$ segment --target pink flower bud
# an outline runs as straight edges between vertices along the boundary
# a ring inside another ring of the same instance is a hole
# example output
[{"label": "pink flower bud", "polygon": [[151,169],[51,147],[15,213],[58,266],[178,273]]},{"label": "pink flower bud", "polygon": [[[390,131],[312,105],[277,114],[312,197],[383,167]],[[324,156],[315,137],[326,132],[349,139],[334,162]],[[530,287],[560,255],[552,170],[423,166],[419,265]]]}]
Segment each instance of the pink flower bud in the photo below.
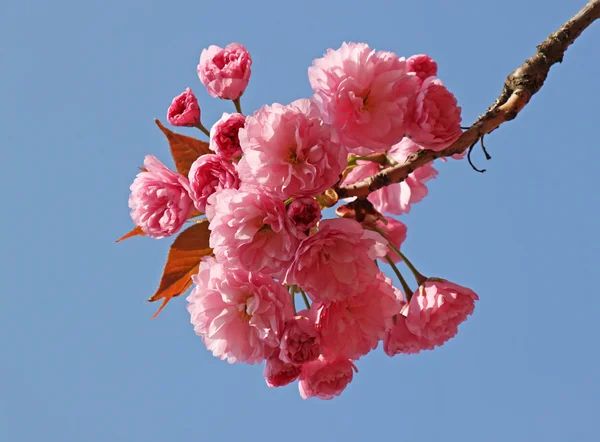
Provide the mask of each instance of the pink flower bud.
[{"label": "pink flower bud", "polygon": [[430,56],[423,54],[419,54],[411,56],[407,60],[407,68],[409,72],[413,72],[423,81],[429,77],[433,77],[437,76],[438,68],[437,64]]},{"label": "pink flower bud", "polygon": [[198,158],[192,165],[189,172],[189,178],[191,190],[190,194],[196,207],[200,212],[204,213],[206,209],[207,198],[218,190],[231,188],[236,189],[240,187],[240,181],[233,165],[233,164],[218,155],[210,154],[206,154]]},{"label": "pink flower bud", "polygon": [[281,351],[279,357],[283,362],[299,365],[315,360],[319,357],[320,349],[317,331],[316,332],[314,321],[305,316],[296,316],[286,323],[282,337],[280,347]]},{"label": "pink flower bud", "polygon": [[197,126],[200,122],[200,110],[197,99],[192,92],[190,88],[186,88],[186,91],[174,98],[167,112],[167,118],[169,123],[174,126]]},{"label": "pink flower bud", "polygon": [[288,216],[289,216],[299,233],[302,233],[316,226],[321,218],[321,211],[318,203],[314,198],[308,197],[298,198],[291,202],[287,209]]},{"label": "pink flower bud", "polygon": [[197,71],[200,80],[207,88],[209,94],[213,97],[234,100],[238,98],[244,93],[250,78],[252,60],[249,53],[245,47],[238,43],[232,43],[223,48],[213,45],[202,51]]}]

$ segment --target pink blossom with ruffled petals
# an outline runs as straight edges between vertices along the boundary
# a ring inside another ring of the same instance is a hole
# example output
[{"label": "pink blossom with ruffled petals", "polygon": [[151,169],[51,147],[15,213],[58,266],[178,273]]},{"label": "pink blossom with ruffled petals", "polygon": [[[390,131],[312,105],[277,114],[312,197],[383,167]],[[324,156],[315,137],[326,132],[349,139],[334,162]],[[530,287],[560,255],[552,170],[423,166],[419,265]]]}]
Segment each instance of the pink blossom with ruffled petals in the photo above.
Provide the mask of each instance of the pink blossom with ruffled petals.
[{"label": "pink blossom with ruffled petals", "polygon": [[263,373],[267,385],[271,388],[284,386],[292,382],[298,378],[302,370],[301,366],[283,362],[278,356],[273,356],[267,360]]},{"label": "pink blossom with ruffled petals", "polygon": [[476,293],[469,289],[445,280],[437,278],[428,278],[412,296],[406,318],[406,326],[413,333],[431,341],[435,345],[441,345],[458,333],[458,325],[464,321],[474,311],[475,301],[479,299]]},{"label": "pink blossom with ruffled petals", "polygon": [[268,276],[221,264],[211,257],[204,257],[200,265],[199,273],[192,277],[195,286],[187,299],[188,307],[195,333],[202,337],[205,344],[214,356],[233,362],[259,363],[265,359],[277,354],[279,350],[280,340],[285,321],[293,317],[293,308],[290,296],[285,287]]},{"label": "pink blossom with ruffled petals", "polygon": [[206,208],[206,204],[208,197],[218,190],[227,189],[231,188],[236,190],[241,185],[235,168],[232,163],[215,154],[206,154],[199,157],[192,165],[189,172],[189,179],[191,190],[190,194],[196,207],[200,212],[204,213]]},{"label": "pink blossom with ruffled petals", "polygon": [[431,350],[436,346],[424,337],[413,334],[406,326],[406,318],[402,315],[397,315],[394,325],[387,331],[384,338],[383,347],[384,351],[388,356],[392,357],[398,354],[417,354],[424,350]]},{"label": "pink blossom with ruffled petals", "polygon": [[[401,245],[405,240],[407,236],[407,228],[405,224],[391,217],[385,217],[386,225],[382,220],[378,220],[375,225],[379,229],[385,233],[385,238],[394,245],[397,249],[401,249]],[[400,255],[390,247],[389,251],[386,257],[390,259],[395,263],[401,261]],[[387,262],[386,258],[380,258],[382,261]]]},{"label": "pink blossom with ruffled petals", "polygon": [[200,110],[197,99],[190,88],[186,88],[185,92],[174,98],[167,112],[167,119],[170,124],[174,126],[197,126],[200,122]]},{"label": "pink blossom with ruffled petals", "polygon": [[405,60],[390,52],[376,52],[363,43],[343,43],[339,50],[329,50],[322,58],[314,60],[309,72],[309,79],[315,94],[315,99],[321,107],[325,121],[333,125],[340,134],[343,144],[352,149],[361,147],[368,149],[372,152],[382,152],[403,138],[410,124],[411,116],[410,104],[418,89],[419,80],[416,75],[408,72]]},{"label": "pink blossom with ruffled petals", "polygon": [[242,154],[239,139],[239,130],[244,127],[246,117],[242,114],[236,113],[231,114],[223,113],[221,119],[214,124],[210,131],[210,141],[209,148],[225,159],[230,160],[234,160]]},{"label": "pink blossom with ruffled petals", "polygon": [[212,97],[216,97],[233,100],[239,98],[244,92],[250,80],[252,60],[249,53],[245,47],[238,43],[231,43],[224,48],[214,45],[212,45],[202,51],[197,71],[200,80],[207,88],[208,92]]},{"label": "pink blossom with ruffled petals", "polygon": [[423,83],[420,90],[415,99],[414,110],[412,116],[413,120],[407,132],[411,139],[426,149],[440,151],[449,146],[461,136],[462,132],[460,126],[461,120],[461,108],[457,105],[457,101],[453,94],[446,88],[440,80],[434,77],[428,77]]},{"label": "pink blossom with ruffled petals", "polygon": [[355,294],[362,293],[367,286],[373,281],[379,272],[374,260],[388,253],[387,243],[378,233],[368,230],[364,230],[358,222],[350,219],[328,219],[321,222],[317,233],[303,241],[300,245],[286,275],[286,284],[298,284],[310,296],[313,301],[326,303],[337,300],[342,301]]},{"label": "pink blossom with ruffled petals", "polygon": [[[413,171],[403,182],[383,187],[367,196],[369,200],[379,212],[399,215],[409,212],[412,204],[419,202],[429,193],[425,183],[429,180],[436,177],[439,172],[429,163]],[[344,181],[343,185],[350,185],[372,176],[382,170],[381,166],[373,162],[358,160],[358,166],[351,170]],[[408,156],[421,148],[418,144],[408,138],[404,138],[401,142],[391,147],[386,154],[398,163],[404,163]]]},{"label": "pink blossom with ruffled petals", "polygon": [[293,258],[299,243],[283,202],[255,189],[248,188],[244,189],[224,189],[211,195],[207,200],[206,215],[210,222],[210,245],[219,261],[236,263],[248,271],[272,274],[276,277],[279,272],[285,270]]},{"label": "pink blossom with ruffled petals", "polygon": [[438,68],[437,64],[430,56],[423,54],[418,54],[410,57],[406,60],[407,65],[407,69],[409,72],[413,72],[418,76],[421,81],[423,81],[428,78],[437,76]]},{"label": "pink blossom with ruffled petals", "polygon": [[193,202],[189,195],[190,190],[187,178],[180,174],[171,170],[152,155],[146,155],[144,165],[147,171],[139,173],[130,187],[131,193],[129,200],[129,206],[131,210],[131,216],[135,224],[140,227],[148,236],[159,239],[170,236],[179,231],[194,209]]},{"label": "pink blossom with ruffled petals", "polygon": [[264,106],[246,119],[245,127],[239,131],[240,144],[244,155],[238,166],[238,171],[242,180],[253,180],[267,191],[283,199],[293,197],[314,196],[334,185],[347,164],[347,150],[341,146],[337,135],[329,125],[323,123],[317,106],[308,99],[300,99],[286,106],[276,103],[270,106]]},{"label": "pink blossom with ruffled petals", "polygon": [[321,357],[319,359],[303,365],[299,380],[299,388],[300,394],[303,399],[314,397],[325,400],[329,400],[341,394],[353,378],[354,371],[358,372],[358,370],[351,360],[340,357],[333,358],[329,360]]},{"label": "pink blossom with ruffled petals", "polygon": [[314,319],[308,315],[308,310],[300,313],[286,323],[281,341],[279,358],[284,362],[299,365],[315,360],[320,356],[320,350],[319,337],[315,326]]},{"label": "pink blossom with ruffled petals", "polygon": [[296,229],[297,235],[302,239],[306,237],[306,232],[317,225],[321,218],[321,212],[319,204],[314,198],[308,197],[295,199],[288,205],[287,210],[288,215]]},{"label": "pink blossom with ruffled petals", "polygon": [[314,304],[312,308],[316,309],[318,313],[316,324],[320,334],[322,352],[325,356],[338,355],[355,360],[366,354],[377,347],[379,341],[383,339],[387,330],[393,325],[392,317],[400,312],[400,304],[390,279],[379,273],[378,277],[360,294],[350,297],[343,301],[336,301],[328,305]]}]

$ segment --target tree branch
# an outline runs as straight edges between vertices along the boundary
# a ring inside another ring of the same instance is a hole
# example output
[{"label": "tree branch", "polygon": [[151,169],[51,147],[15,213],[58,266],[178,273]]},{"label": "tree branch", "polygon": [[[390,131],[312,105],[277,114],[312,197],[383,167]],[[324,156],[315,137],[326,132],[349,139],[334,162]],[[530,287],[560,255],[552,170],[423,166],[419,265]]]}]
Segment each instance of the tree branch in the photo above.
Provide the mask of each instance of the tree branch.
[{"label": "tree branch", "polygon": [[562,62],[565,51],[591,23],[600,17],[600,0],[590,0],[587,5],[539,45],[535,54],[527,60],[507,77],[502,92],[493,105],[489,107],[485,114],[481,115],[469,129],[464,132],[457,141],[447,148],[438,152],[422,150],[410,155],[404,163],[392,166],[367,179],[349,186],[340,186],[335,189],[340,198],[356,196],[363,197],[378,189],[391,184],[402,182],[413,171],[438,158],[450,156],[464,152],[479,141],[483,135],[490,133],[503,123],[514,119],[530,100],[542,87],[552,65]]}]

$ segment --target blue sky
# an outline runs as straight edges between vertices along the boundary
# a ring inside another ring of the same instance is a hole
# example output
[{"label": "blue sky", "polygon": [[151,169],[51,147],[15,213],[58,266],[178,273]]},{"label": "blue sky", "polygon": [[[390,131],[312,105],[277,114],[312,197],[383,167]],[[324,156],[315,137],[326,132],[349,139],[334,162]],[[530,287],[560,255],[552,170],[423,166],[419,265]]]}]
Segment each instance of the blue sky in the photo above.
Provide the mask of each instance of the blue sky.
[{"label": "blue sky", "polygon": [[596,422],[599,405],[597,317],[600,301],[594,285],[600,247],[597,171],[600,24],[590,27],[568,52],[562,65],[554,67],[545,86],[518,118],[485,139],[494,160],[486,162],[478,151],[473,158],[489,172],[477,175],[464,161],[436,165],[441,175],[429,185],[431,195],[404,217],[409,234],[404,250],[424,273],[444,277],[477,290],[481,298],[472,317],[461,327],[459,336],[437,351],[390,359],[380,349],[357,362],[360,371],[345,393],[334,401],[300,400],[296,386],[269,390],[258,366],[231,365],[213,358],[193,332],[183,299],[174,300],[156,320],[149,320],[157,306],[145,302],[157,285],[169,242],[136,238],[117,245],[113,240],[131,228],[127,204],[128,188],[148,152],[171,165],[167,145],[152,119],[164,119],[170,100],[190,85],[199,98],[205,125],[210,126],[232,104],[210,99],[194,73],[201,50],[211,44],[244,43],[254,58],[252,81],[242,101],[246,112],[275,101],[285,103],[311,94],[306,71],[312,60],[343,41],[359,41],[406,56],[427,52],[439,62],[441,78],[458,98],[468,125],[498,96],[505,76],[533,52],[537,44],[585,3],[511,0],[486,2],[472,0],[415,2],[353,1],[158,2],[149,0],[59,1],[3,0],[0,15],[1,119],[4,168],[0,178],[4,193],[0,323],[0,440],[14,442],[229,441],[234,440],[339,441],[401,440],[426,442],[444,440],[467,442],[597,440]]}]

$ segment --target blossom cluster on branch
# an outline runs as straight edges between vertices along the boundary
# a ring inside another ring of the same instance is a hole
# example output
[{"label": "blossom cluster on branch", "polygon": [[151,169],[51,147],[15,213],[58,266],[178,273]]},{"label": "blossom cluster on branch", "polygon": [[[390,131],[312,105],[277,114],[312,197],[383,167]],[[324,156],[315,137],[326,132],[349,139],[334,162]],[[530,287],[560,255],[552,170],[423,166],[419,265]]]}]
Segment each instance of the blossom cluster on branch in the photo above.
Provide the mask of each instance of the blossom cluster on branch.
[{"label": "blossom cluster on branch", "polygon": [[[471,290],[441,278],[423,276],[401,250],[408,228],[391,215],[402,215],[428,194],[426,183],[438,173],[430,163],[413,171],[406,180],[379,189],[362,198],[338,201],[336,187],[359,182],[403,161],[419,150],[442,151],[461,136],[461,110],[456,99],[437,76],[438,64],[427,55],[416,55],[405,59],[391,52],[373,50],[365,43],[345,43],[336,50],[330,49],[309,68],[308,77],[315,95],[286,104],[268,104],[248,115],[242,113],[241,98],[250,80],[252,59],[245,47],[235,42],[223,48],[212,46],[202,52],[197,72],[209,95],[234,102],[236,113],[225,113],[209,130],[202,125],[200,106],[190,87],[174,99],[166,114],[170,125],[196,127],[209,136],[209,143],[174,133],[158,123],[169,140],[177,171],[170,169],[150,154],[131,186],[129,205],[136,228],[125,237],[142,234],[156,239],[172,236],[189,224],[173,243],[158,293],[150,300],[164,299],[163,304],[192,287],[187,306],[194,329],[214,356],[232,363],[265,364],[264,376],[269,387],[279,387],[298,380],[300,396],[330,399],[340,394],[353,379],[356,361],[382,343],[386,355],[413,354],[440,346],[457,334],[459,324],[472,313],[478,296]],[[408,282],[398,267],[399,262],[405,264],[417,284]],[[387,278],[380,268],[389,264],[397,281]],[[335,208],[336,218],[324,219],[325,208]]]}]

